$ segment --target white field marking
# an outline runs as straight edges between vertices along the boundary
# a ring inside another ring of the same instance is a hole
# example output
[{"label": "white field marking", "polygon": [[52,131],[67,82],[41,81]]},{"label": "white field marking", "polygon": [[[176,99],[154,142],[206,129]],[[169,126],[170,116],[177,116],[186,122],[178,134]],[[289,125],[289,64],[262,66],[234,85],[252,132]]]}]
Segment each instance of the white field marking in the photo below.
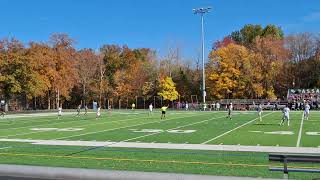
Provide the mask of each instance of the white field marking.
[{"label": "white field marking", "polygon": [[164,143],[147,143],[125,142],[118,143],[114,142],[95,141],[97,142],[89,141],[79,141],[51,140],[37,140],[15,139],[0,139],[0,142],[21,142],[30,143],[36,145],[48,145],[71,146],[94,147],[100,147],[107,146],[112,147],[135,148],[159,149],[169,149],[192,150],[208,150],[229,151],[252,152],[263,152],[286,153],[293,153],[316,154],[320,154],[319,147],[293,147],[259,146],[255,146],[233,145],[219,145],[197,144],[186,144]]},{"label": "white field marking", "polygon": [[[217,139],[223,136],[225,136],[225,135],[230,133],[244,126],[253,122],[258,119],[258,117],[254,119],[239,126],[224,133],[213,138],[206,141],[200,144],[207,144],[207,143]],[[273,113],[275,112],[271,112],[271,113],[266,114],[261,117],[264,117]]]},{"label": "white field marking", "polygon": [[[142,117],[136,117],[134,118],[127,119],[121,120],[110,121],[99,123],[87,124],[79,126],[74,126],[77,128],[81,127],[85,127],[93,125],[98,125],[102,124],[115,123],[125,121],[129,121],[141,118]],[[1,136],[0,137],[1,138],[13,137],[23,135],[27,135],[31,134],[42,133],[41,131],[37,132],[33,132],[23,133],[13,135]],[[72,121],[67,121],[69,122],[61,122],[57,123],[49,124],[50,126],[56,124],[69,123]],[[44,125],[39,125],[35,126],[30,126],[33,127],[46,126]],[[24,128],[29,127],[27,126],[25,127],[21,127]],[[73,120],[72,122],[74,122]]]},{"label": "white field marking", "polygon": [[[70,123],[76,121],[78,121],[78,119],[72,119],[74,120],[64,122],[60,120],[60,121],[57,119],[53,119],[49,120],[30,120],[26,122],[20,123],[19,121],[19,125],[24,124],[38,122],[50,122],[54,120],[58,120],[59,122],[48,124],[50,125],[54,125],[64,123]],[[43,114],[37,113],[39,114],[35,113],[30,115],[32,115],[31,117],[29,114],[25,114],[29,116],[20,116],[22,117],[20,118],[25,117],[29,118],[36,117],[53,116],[53,115],[49,115],[53,113],[47,114],[49,113],[41,113]],[[31,126],[33,125],[28,126],[13,128],[7,128],[4,130],[10,130],[8,129],[12,130],[21,129],[28,127],[36,127],[44,125],[42,124],[34,126]],[[73,112],[67,112],[68,116],[66,116],[64,117],[73,117],[73,116],[75,113]],[[57,116],[57,113],[54,113],[54,115],[55,116]],[[87,112],[90,113],[96,113],[94,112]],[[8,124],[5,125],[13,125],[8,123]],[[70,116],[68,115],[72,115],[72,116]],[[44,114],[46,115],[41,115]],[[136,119],[135,117],[134,119]],[[114,122],[116,122],[115,120]]]},{"label": "white field marking", "polygon": [[320,132],[306,132],[306,135],[316,136],[320,136]]},{"label": "white field marking", "polygon": [[[219,119],[224,117],[226,116],[219,116],[221,117],[212,118],[205,120],[189,124],[181,126],[180,126],[166,130],[166,131],[157,132],[150,134],[140,136],[128,139],[121,141],[119,142],[125,142],[138,139],[146,137],[155,135],[165,132],[178,129],[185,127],[191,126],[197,124],[204,123],[202,122],[207,122],[212,120]],[[117,143],[119,143],[118,141]],[[169,143],[171,143],[170,141]]]},{"label": "white field marking", "polygon": [[300,128],[297,141],[296,146],[297,147],[301,146],[300,145],[302,132],[303,125],[304,119],[304,113],[302,113],[301,124],[300,123]]},{"label": "white field marking", "polygon": [[248,131],[250,132],[257,133],[261,133],[263,131]]},{"label": "white field marking", "polygon": [[[75,118],[74,120],[62,122],[53,123],[45,125],[44,124],[40,124],[35,126],[29,125],[31,126],[27,126],[15,128],[8,128],[4,130],[7,130],[22,129],[28,127],[35,127],[53,125],[65,123],[70,123],[75,121],[78,122],[77,118],[76,120]],[[97,123],[91,124],[89,125],[94,125],[103,124],[116,122],[120,122],[124,121],[138,119],[142,117],[135,117],[133,118],[132,118],[121,120],[110,121],[101,123]],[[47,121],[34,121],[37,122],[49,122],[53,120],[49,120]],[[22,122],[21,124],[23,124]]]},{"label": "white field marking", "polygon": [[0,150],[12,148],[10,147],[4,147],[0,148]]},{"label": "white field marking", "polygon": [[264,134],[281,135],[294,135],[294,132],[290,131],[274,131],[272,132],[264,132]]},{"label": "white field marking", "polygon": [[54,131],[65,132],[69,132],[80,131],[84,129],[82,128],[33,128],[29,130],[36,131]]},{"label": "white field marking", "polygon": [[[44,122],[49,122],[53,120],[59,120],[57,119],[53,119],[49,120],[29,120],[25,122],[20,123],[19,121],[19,125],[31,123]],[[30,125],[32,126],[27,126],[15,128],[7,128],[4,130],[10,130],[8,129],[12,130],[16,129],[20,129],[28,127],[36,127],[34,126]],[[13,124],[11,123],[6,123],[8,124],[4,124],[9,126]],[[60,122],[58,123],[61,123],[61,119]]]},{"label": "white field marking", "polygon": [[158,123],[172,120],[177,119],[189,117],[193,117],[191,116],[186,116],[184,117],[179,117],[165,120],[155,121],[145,123],[135,124],[137,125],[132,125],[116,128],[104,130],[101,131],[91,132],[75,135],[63,137],[62,138],[52,139],[54,140],[58,140],[70,138],[75,137],[87,135],[92,134],[96,134],[98,133],[111,131],[116,130],[127,128],[143,125],[147,124]]},{"label": "white field marking", "polygon": [[171,130],[155,129],[142,129],[140,130],[134,130],[131,132],[142,133],[151,133],[164,132],[181,134],[182,133],[192,133],[197,131],[195,130]]}]

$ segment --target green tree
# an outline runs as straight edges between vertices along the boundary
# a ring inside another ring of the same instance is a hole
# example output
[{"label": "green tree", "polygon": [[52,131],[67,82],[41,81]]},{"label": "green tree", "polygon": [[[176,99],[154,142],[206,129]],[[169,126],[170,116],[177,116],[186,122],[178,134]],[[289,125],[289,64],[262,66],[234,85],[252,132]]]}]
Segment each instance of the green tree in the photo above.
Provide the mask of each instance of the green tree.
[{"label": "green tree", "polygon": [[234,42],[235,41],[238,44],[243,45],[247,47],[251,48],[257,37],[266,37],[270,36],[274,38],[281,39],[283,38],[284,34],[281,28],[271,24],[266,26],[265,28],[261,28],[263,27],[260,25],[256,25],[248,24],[244,26],[244,27],[237,31],[232,32],[230,36]]}]

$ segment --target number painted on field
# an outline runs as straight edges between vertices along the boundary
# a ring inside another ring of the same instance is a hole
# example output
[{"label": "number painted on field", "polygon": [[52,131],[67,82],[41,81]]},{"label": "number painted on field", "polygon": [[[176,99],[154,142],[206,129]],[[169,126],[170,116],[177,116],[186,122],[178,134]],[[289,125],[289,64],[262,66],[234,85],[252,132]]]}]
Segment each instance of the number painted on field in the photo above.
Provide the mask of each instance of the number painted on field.
[{"label": "number painted on field", "polygon": [[306,135],[316,136],[320,136],[320,132],[306,132]]},{"label": "number painted on field", "polygon": [[131,129],[132,132],[141,133],[163,133],[161,132],[173,133],[177,134],[190,133],[196,132],[196,130],[171,130],[155,129],[140,129],[142,130],[136,129]]},{"label": "number painted on field", "polygon": [[134,132],[141,133],[139,132],[144,133],[156,133],[163,132],[163,130],[161,129],[142,129],[140,130],[133,130],[133,132]]},{"label": "number painted on field", "polygon": [[256,131],[250,131],[248,132],[259,133],[267,134],[276,135],[294,135],[294,132],[290,131],[274,131],[270,132]]},{"label": "number painted on field", "polygon": [[67,132],[80,131],[84,129],[82,128],[33,128],[29,130],[36,131],[54,131],[63,132]]},{"label": "number painted on field", "polygon": [[276,131],[272,132],[264,132],[264,134],[269,134],[284,135],[294,135],[294,132],[290,131]]},{"label": "number painted on field", "polygon": [[197,130],[167,130],[168,133],[192,133],[196,131]]}]

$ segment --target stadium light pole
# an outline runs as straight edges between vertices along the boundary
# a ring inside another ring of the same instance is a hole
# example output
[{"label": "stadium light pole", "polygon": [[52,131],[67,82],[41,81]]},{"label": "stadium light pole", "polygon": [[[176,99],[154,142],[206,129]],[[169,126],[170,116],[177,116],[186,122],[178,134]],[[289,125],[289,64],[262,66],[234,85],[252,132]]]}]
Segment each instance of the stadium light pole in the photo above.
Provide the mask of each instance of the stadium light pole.
[{"label": "stadium light pole", "polygon": [[205,8],[201,8],[193,9],[194,14],[199,14],[201,17],[201,38],[202,58],[202,77],[203,79],[202,86],[203,104],[207,103],[206,102],[206,94],[205,77],[205,71],[204,56],[205,52],[204,41],[204,14],[210,12],[211,7],[207,7]]}]

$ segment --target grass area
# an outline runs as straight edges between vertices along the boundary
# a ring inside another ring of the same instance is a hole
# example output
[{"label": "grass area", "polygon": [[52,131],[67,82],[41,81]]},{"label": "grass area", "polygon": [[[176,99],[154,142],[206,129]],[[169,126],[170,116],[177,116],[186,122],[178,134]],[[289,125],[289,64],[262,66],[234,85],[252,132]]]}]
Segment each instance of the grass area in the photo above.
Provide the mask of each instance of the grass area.
[{"label": "grass area", "polygon": [[[136,111],[115,111],[110,114],[104,111],[101,118],[96,119],[94,113],[90,113],[86,116],[75,117],[74,114],[67,113],[59,120],[55,114],[45,113],[25,117],[17,116],[7,116],[7,119],[1,119],[0,126],[0,136],[1,140],[0,153],[0,163],[37,165],[67,167],[74,167],[159,172],[168,172],[201,174],[281,178],[283,173],[268,172],[269,163],[267,153],[231,152],[195,150],[154,149],[132,148],[90,147],[65,145],[66,146],[39,145],[23,142],[27,140],[37,140],[92,141],[102,142],[109,141],[115,142],[160,143],[193,144],[214,144],[264,146],[276,146],[301,147],[320,147],[319,135],[308,135],[308,132],[320,132],[320,113],[312,111],[310,121],[304,121],[301,127],[301,118],[302,112],[291,112],[291,126],[278,126],[282,116],[282,112],[264,112],[263,122],[258,121],[256,112],[234,112],[232,120],[226,119],[226,112],[169,111],[165,120],[161,119],[158,110],[149,117],[147,111]],[[311,179],[320,176],[317,174],[291,173],[289,177],[297,179]],[[300,128],[301,130],[301,139],[298,143]],[[15,138],[15,142],[6,142]],[[296,166],[306,166],[298,164]]]}]

